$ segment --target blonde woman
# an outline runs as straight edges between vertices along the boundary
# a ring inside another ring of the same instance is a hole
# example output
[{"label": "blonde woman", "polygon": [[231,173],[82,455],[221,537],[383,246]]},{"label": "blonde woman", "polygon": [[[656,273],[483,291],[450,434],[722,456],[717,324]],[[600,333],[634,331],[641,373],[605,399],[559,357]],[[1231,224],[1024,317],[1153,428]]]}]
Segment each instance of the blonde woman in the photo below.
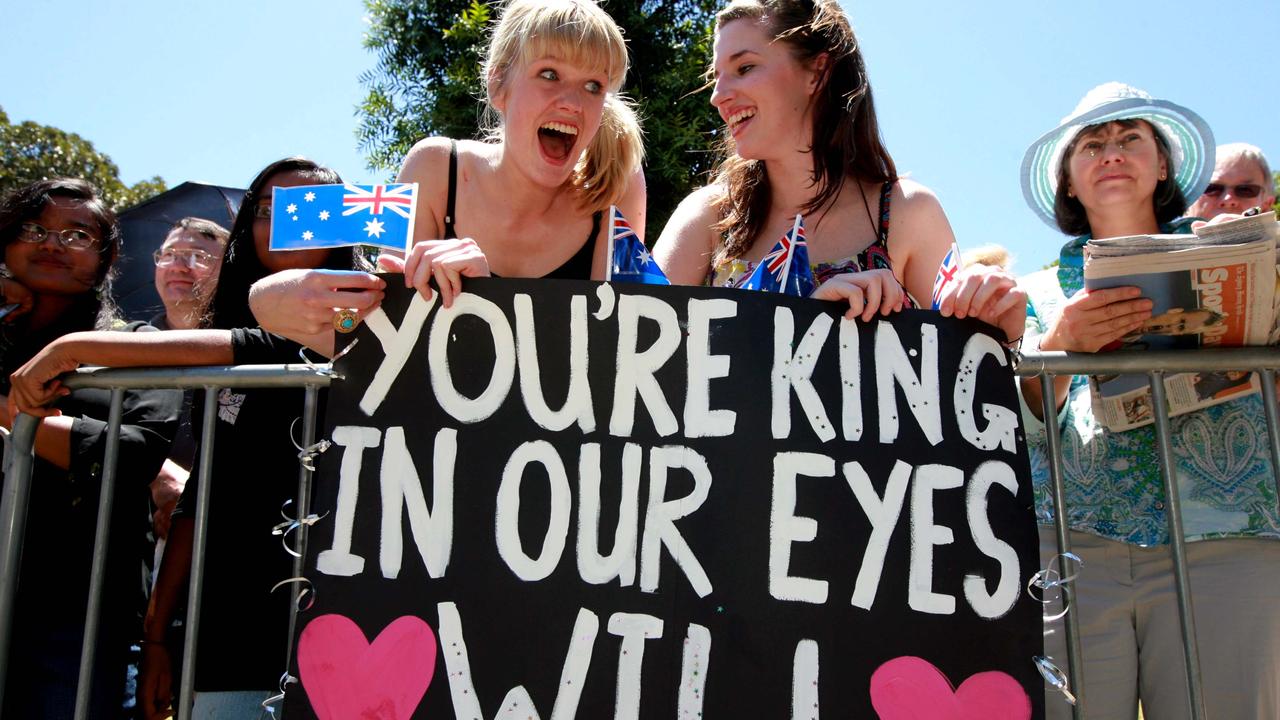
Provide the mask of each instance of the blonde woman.
[{"label": "blonde woman", "polygon": [[[603,279],[608,248],[605,211],[615,203],[642,237],[645,223],[645,186],[641,166],[643,154],[640,126],[628,101],[619,93],[628,68],[627,48],[620,28],[593,0],[516,0],[506,6],[492,34],[484,62],[488,135],[482,142],[434,136],[421,141],[408,153],[397,181],[419,183],[414,245],[405,259],[383,256],[382,267],[405,273],[405,284],[431,297],[430,280],[434,277],[446,307],[461,290],[463,277],[498,276],[526,278]],[[355,308],[362,316],[378,305],[382,280],[364,273],[292,272],[271,277],[255,285],[250,304],[263,327],[328,353],[333,347],[332,320],[335,308]]]}]

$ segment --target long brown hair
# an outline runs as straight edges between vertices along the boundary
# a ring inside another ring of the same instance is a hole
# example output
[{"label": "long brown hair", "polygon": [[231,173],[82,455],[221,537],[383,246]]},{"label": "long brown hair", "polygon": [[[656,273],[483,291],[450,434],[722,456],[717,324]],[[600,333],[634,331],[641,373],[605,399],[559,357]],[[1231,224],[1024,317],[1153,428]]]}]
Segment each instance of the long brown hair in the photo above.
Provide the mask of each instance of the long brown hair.
[{"label": "long brown hair", "polygon": [[[717,29],[736,19],[767,20],[776,40],[787,44],[798,61],[809,64],[825,53],[828,58],[819,89],[812,101],[812,137],[810,150],[816,194],[802,209],[809,214],[837,197],[850,175],[857,180],[881,183],[898,179],[896,168],[882,141],[866,70],[852,27],[836,0],[736,0],[717,15]],[[725,238],[716,259],[741,257],[764,227],[771,201],[771,187],[763,161],[743,159],[737,152],[731,135],[726,134],[720,146],[721,158],[715,170],[713,183],[724,186],[724,194],[718,203],[721,219],[714,228]]]}]

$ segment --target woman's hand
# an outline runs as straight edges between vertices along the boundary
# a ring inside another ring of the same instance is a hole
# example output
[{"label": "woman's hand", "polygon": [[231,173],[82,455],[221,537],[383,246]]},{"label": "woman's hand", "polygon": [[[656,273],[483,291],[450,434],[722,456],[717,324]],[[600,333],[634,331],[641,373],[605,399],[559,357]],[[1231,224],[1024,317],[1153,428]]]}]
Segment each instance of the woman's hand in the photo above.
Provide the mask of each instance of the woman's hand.
[{"label": "woman's hand", "polygon": [[811,294],[810,298],[822,300],[847,300],[850,307],[844,316],[848,319],[860,318],[864,322],[870,321],[878,313],[883,316],[902,310],[906,299],[905,291],[890,270],[879,269],[870,271],[846,273],[834,277],[823,283]]},{"label": "woman's hand", "polygon": [[1040,350],[1095,352],[1130,334],[1152,316],[1152,300],[1140,297],[1141,291],[1138,287],[1127,286],[1089,291],[1083,289],[1068,299],[1060,314],[1041,338]]},{"label": "woman's hand", "polygon": [[975,265],[962,269],[956,279],[944,288],[939,303],[939,312],[943,317],[976,318],[1003,330],[1008,341],[1012,342],[1021,338],[1025,330],[1027,294],[1018,284],[1013,275],[998,268],[984,265]]},{"label": "woman's hand", "polygon": [[171,720],[172,716],[170,709],[172,698],[172,675],[170,654],[163,641],[143,641],[142,646],[142,660],[139,675],[137,696],[144,720]]},{"label": "woman's hand", "polygon": [[171,460],[166,458],[159,473],[149,486],[153,503],[156,509],[153,514],[153,528],[158,538],[167,538],[169,530],[171,516],[180,498],[189,476],[189,472]]},{"label": "woman's hand", "polygon": [[417,242],[403,261],[393,256],[383,256],[379,258],[380,265],[386,269],[403,271],[406,287],[415,287],[428,301],[433,296],[429,283],[433,277],[439,289],[443,306],[450,308],[455,297],[462,292],[462,277],[489,277],[490,273],[487,259],[473,239],[465,239],[429,240]]},{"label": "woman's hand", "polygon": [[357,271],[292,269],[278,272],[260,280],[251,286],[249,296],[250,309],[263,329],[308,345],[318,336],[332,336],[334,312],[339,309],[353,309],[361,319],[377,308],[384,296],[385,281],[376,275]]},{"label": "woman's hand", "polygon": [[20,412],[39,417],[57,416],[62,412],[48,405],[71,392],[57,379],[63,374],[76,369],[81,363],[64,352],[66,344],[59,339],[52,342],[35,355],[25,364],[10,375],[11,387],[7,402],[10,419]]},{"label": "woman's hand", "polygon": [[0,305],[17,304],[16,308],[3,317],[3,322],[11,322],[16,318],[30,311],[34,305],[34,298],[30,290],[13,278],[0,277],[0,295],[3,299]]}]

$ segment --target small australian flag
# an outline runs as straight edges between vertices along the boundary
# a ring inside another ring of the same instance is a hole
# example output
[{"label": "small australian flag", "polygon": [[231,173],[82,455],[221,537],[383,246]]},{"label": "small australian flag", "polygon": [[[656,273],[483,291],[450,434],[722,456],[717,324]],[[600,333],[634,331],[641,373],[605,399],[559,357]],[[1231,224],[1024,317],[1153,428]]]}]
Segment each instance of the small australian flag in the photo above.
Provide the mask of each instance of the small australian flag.
[{"label": "small australian flag", "polygon": [[815,289],[815,280],[809,262],[802,215],[797,214],[793,226],[762,260],[747,281],[739,287],[743,289],[777,292],[799,297],[808,297]]},{"label": "small australian flag", "polygon": [[370,185],[336,184],[274,188],[272,204],[270,250],[294,250],[362,245],[368,245],[406,252],[411,242],[416,211],[417,183],[404,184]]},{"label": "small australian flag", "polygon": [[609,262],[607,280],[614,282],[626,282],[661,285],[670,285],[669,280],[616,206],[611,206],[609,212],[610,264]]}]

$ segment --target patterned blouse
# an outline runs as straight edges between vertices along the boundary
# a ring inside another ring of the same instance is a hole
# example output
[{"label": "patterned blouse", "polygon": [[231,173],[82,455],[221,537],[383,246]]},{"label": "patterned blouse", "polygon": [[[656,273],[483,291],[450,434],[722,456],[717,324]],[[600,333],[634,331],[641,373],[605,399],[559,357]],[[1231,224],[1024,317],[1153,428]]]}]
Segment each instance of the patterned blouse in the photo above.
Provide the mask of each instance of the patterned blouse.
[{"label": "patterned blouse", "polygon": [[[1277,479],[1270,466],[1267,429],[1261,397],[1254,395],[1171,418],[1172,444],[1187,540],[1233,537],[1280,537],[1280,510],[1277,506]],[[1087,377],[1074,376],[1066,404],[1058,414],[1069,527],[1142,547],[1168,543],[1168,527],[1153,426],[1118,432],[1107,430],[1093,416]],[[1069,242],[1061,252],[1059,267],[1040,271],[1022,280],[1029,296],[1026,335],[1030,340],[1044,334],[1067,298],[1083,287],[1083,247],[1088,235]],[[1044,424],[1032,415],[1024,400],[1023,411],[1036,494],[1037,516],[1041,523],[1051,524],[1054,518]],[[1189,221],[1180,219],[1161,232],[1190,233]]]},{"label": "patterned blouse", "polygon": [[[828,263],[811,263],[816,287],[836,275],[880,269],[892,270],[887,244],[890,218],[890,196],[895,182],[890,181],[883,183],[879,207],[880,214],[876,240],[858,255]],[[707,280],[708,286],[738,288],[750,278],[758,263],[740,259],[729,259],[718,262],[711,268]],[[916,307],[914,300],[907,294],[907,307]]]}]

